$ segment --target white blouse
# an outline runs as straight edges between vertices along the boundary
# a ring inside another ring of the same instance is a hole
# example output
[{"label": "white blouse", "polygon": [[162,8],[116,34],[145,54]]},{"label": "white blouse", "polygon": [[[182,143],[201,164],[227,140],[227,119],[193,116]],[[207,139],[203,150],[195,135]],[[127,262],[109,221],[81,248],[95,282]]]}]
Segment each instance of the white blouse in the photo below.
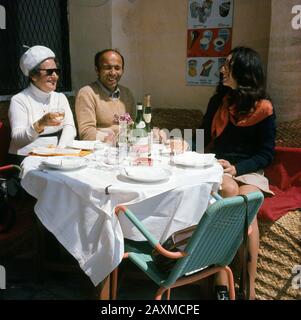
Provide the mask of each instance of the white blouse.
[{"label": "white blouse", "polygon": [[[47,93],[39,89],[31,83],[26,89],[12,97],[8,113],[11,129],[11,141],[9,151],[12,154],[18,154],[18,150],[35,141],[44,135],[48,135],[59,131],[63,128],[58,146],[64,147],[74,139],[76,135],[76,131],[72,112],[70,108],[68,100],[64,94],[55,92]],[[65,117],[61,126],[47,126],[42,133],[38,134],[34,129],[33,124],[49,112],[51,107],[58,106],[65,108]]]}]

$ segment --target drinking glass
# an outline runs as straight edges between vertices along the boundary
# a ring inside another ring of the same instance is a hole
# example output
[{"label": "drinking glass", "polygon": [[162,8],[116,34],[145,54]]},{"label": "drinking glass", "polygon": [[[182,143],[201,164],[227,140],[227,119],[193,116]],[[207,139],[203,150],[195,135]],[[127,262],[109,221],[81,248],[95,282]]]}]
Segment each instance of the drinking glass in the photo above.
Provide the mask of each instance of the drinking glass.
[{"label": "drinking glass", "polygon": [[105,159],[106,164],[111,164],[109,165],[117,166],[117,167],[121,164],[122,160],[123,160],[121,154],[119,153],[119,149],[115,146],[117,145],[108,144],[107,148],[106,157],[106,161]]},{"label": "drinking glass", "polygon": [[55,117],[56,120],[61,122],[61,124],[64,119],[65,115],[65,111],[64,107],[57,106],[55,107],[51,107],[50,109],[50,113],[54,113],[56,114]]},{"label": "drinking glass", "polygon": [[169,142],[168,140],[170,149],[172,155],[174,155],[182,153],[188,150],[189,150],[189,145],[185,140],[180,137],[172,137],[171,135]]}]

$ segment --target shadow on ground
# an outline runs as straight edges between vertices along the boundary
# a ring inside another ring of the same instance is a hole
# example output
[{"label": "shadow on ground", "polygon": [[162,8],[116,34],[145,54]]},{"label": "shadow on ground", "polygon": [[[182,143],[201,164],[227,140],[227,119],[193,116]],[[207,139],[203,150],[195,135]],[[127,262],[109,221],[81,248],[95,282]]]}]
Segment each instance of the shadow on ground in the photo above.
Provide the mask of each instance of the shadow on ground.
[{"label": "shadow on ground", "polygon": [[[2,300],[93,300],[98,299],[97,291],[87,276],[83,273],[79,267],[74,268],[74,263],[72,272],[60,272],[48,271],[43,273],[42,279],[38,279],[36,274],[33,271],[31,259],[17,258],[6,261],[0,263],[5,266],[6,272],[6,290],[0,290]],[[154,283],[143,275],[135,266],[130,263],[126,263],[120,270],[118,297],[119,300],[153,300],[157,287]],[[202,283],[199,285],[190,285],[172,290],[171,299],[178,300],[193,300],[208,299],[207,288],[207,283]]]}]

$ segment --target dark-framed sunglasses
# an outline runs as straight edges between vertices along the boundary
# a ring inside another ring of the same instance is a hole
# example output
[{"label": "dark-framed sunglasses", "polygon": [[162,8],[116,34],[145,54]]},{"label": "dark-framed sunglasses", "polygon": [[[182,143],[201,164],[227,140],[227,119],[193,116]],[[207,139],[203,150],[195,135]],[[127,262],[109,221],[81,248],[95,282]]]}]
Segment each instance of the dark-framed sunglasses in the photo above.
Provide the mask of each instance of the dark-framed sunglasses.
[{"label": "dark-framed sunglasses", "polygon": [[54,72],[58,75],[60,75],[61,69],[57,68],[44,69],[40,68],[39,70],[41,71],[45,71],[47,76],[51,76]]}]

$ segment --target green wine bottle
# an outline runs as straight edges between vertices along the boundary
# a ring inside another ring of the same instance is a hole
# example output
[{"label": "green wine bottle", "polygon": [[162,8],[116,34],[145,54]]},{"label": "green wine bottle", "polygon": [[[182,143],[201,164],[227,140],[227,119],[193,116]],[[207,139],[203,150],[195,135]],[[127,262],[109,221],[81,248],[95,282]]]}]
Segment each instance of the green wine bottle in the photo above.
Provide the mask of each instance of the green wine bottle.
[{"label": "green wine bottle", "polygon": [[143,117],[143,106],[141,102],[138,102],[137,105],[136,115],[134,123],[134,127],[132,135],[134,139],[134,143],[140,145],[147,144],[148,138],[148,132],[147,134],[146,124]]},{"label": "green wine bottle", "polygon": [[148,133],[151,132],[152,128],[152,114],[150,98],[151,98],[150,94],[145,94],[144,99],[144,110],[143,117],[146,124],[146,130]]}]

